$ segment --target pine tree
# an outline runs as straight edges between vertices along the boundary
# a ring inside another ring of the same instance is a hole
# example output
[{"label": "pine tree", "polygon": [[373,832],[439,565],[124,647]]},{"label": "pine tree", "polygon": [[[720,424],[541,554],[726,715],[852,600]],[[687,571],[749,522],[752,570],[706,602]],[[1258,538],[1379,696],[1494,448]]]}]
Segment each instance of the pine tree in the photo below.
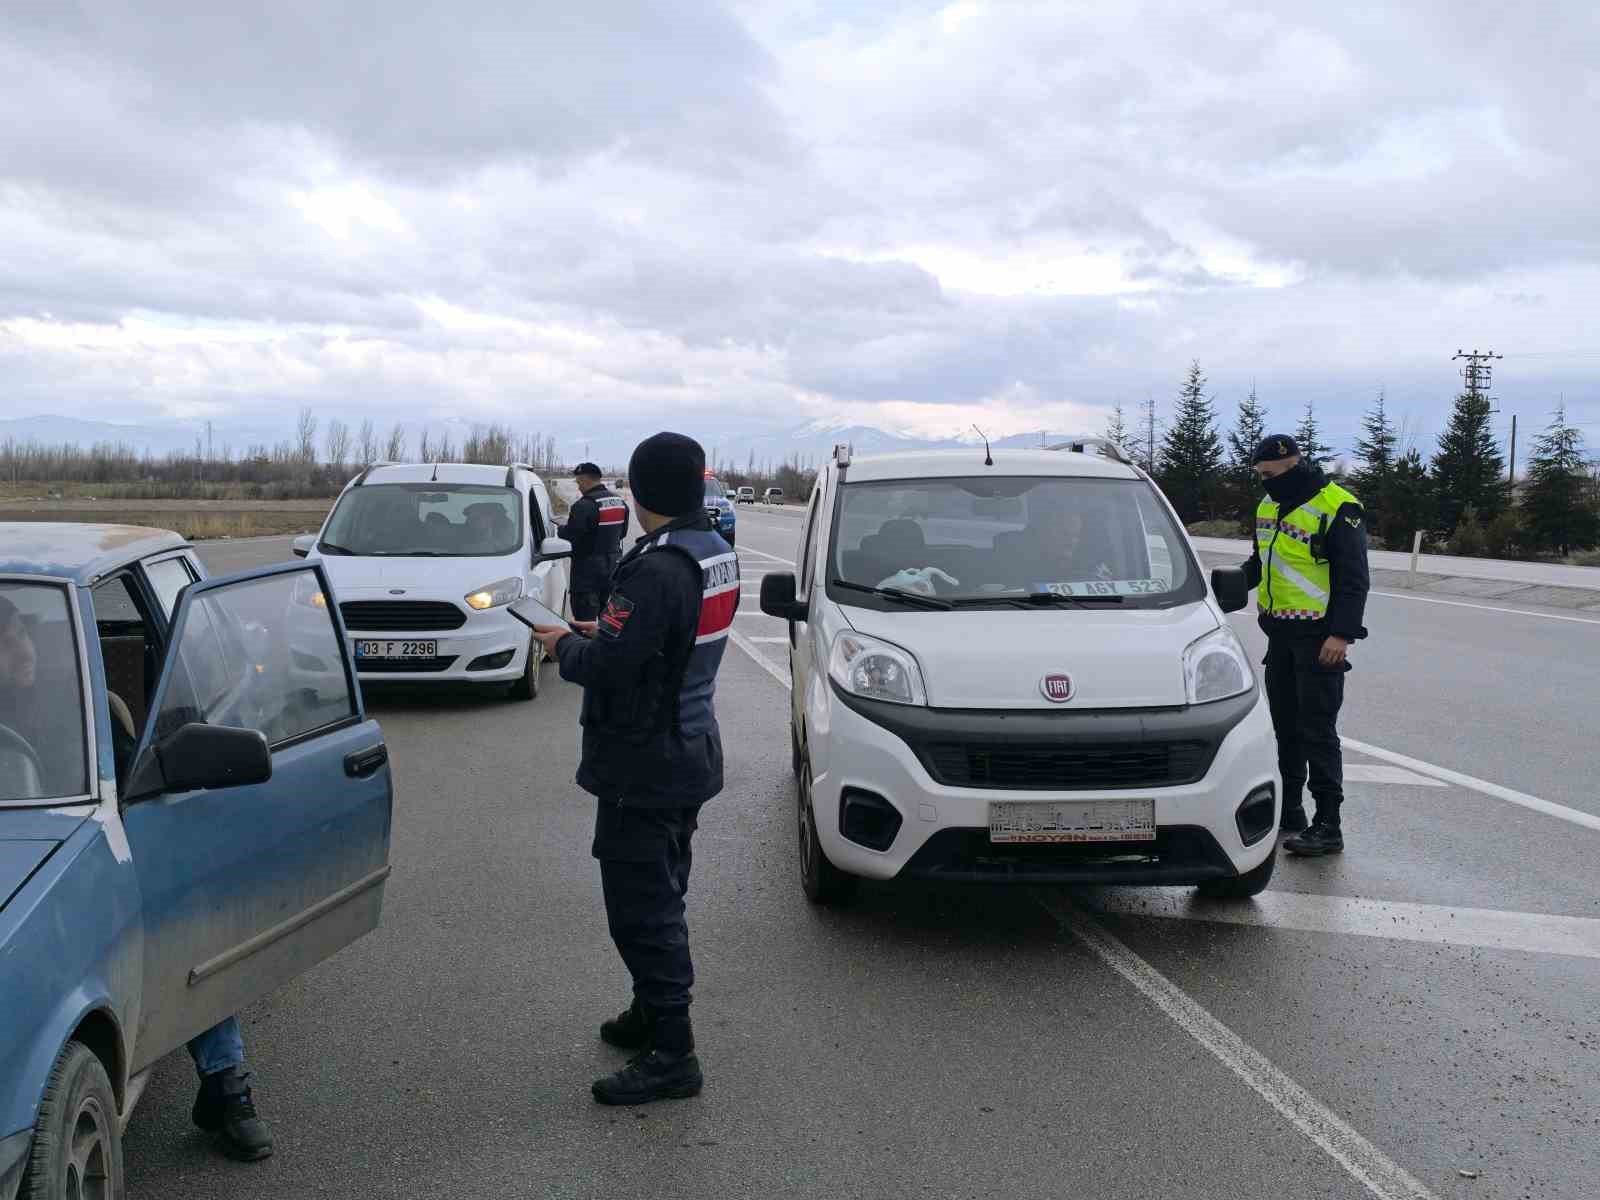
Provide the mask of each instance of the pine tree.
[{"label": "pine tree", "polygon": [[1432,461],[1432,470],[1438,503],[1438,517],[1443,530],[1453,531],[1466,506],[1472,506],[1479,518],[1491,520],[1508,506],[1509,490],[1504,478],[1505,464],[1490,427],[1490,401],[1485,395],[1463,392],[1457,397],[1447,429],[1439,438],[1439,448]]},{"label": "pine tree", "polygon": [[1128,429],[1125,422],[1123,403],[1118,399],[1113,409],[1104,434],[1107,439],[1125,450],[1131,451],[1128,440]]},{"label": "pine tree", "polygon": [[1437,514],[1433,482],[1426,464],[1417,450],[1412,448],[1395,460],[1384,505],[1382,531],[1390,549],[1409,549],[1412,536],[1416,531],[1434,528]]},{"label": "pine tree", "polygon": [[1160,484],[1185,522],[1195,521],[1209,514],[1216,494],[1224,458],[1212,400],[1204,392],[1206,380],[1197,360],[1192,363],[1179,395],[1175,417],[1162,443],[1157,471]]},{"label": "pine tree", "polygon": [[1363,465],[1353,474],[1352,483],[1366,510],[1368,527],[1381,541],[1396,532],[1391,524],[1390,495],[1397,463],[1398,433],[1386,414],[1386,397],[1381,388],[1373,406],[1363,419],[1363,434],[1354,445],[1354,453]]},{"label": "pine tree", "polygon": [[1249,518],[1256,507],[1258,490],[1251,462],[1255,449],[1265,435],[1266,411],[1260,402],[1253,383],[1251,390],[1240,403],[1235,423],[1227,438],[1229,491],[1228,504],[1243,520]]},{"label": "pine tree", "polygon": [[1550,426],[1536,438],[1521,505],[1526,528],[1535,546],[1564,556],[1600,541],[1600,520],[1588,474],[1581,431],[1566,422],[1564,405],[1558,405]]},{"label": "pine tree", "polygon": [[1318,463],[1331,455],[1331,447],[1321,442],[1319,429],[1315,418],[1313,401],[1307,399],[1305,412],[1301,422],[1294,435],[1303,458],[1313,463]]}]

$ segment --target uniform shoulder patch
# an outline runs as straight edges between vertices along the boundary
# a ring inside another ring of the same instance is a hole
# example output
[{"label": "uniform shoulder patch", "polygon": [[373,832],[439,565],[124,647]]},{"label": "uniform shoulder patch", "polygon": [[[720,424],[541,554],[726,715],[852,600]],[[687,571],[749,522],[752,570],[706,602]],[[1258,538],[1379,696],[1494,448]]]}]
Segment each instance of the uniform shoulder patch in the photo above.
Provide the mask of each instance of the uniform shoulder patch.
[{"label": "uniform shoulder patch", "polygon": [[1361,505],[1356,503],[1346,503],[1340,509],[1338,515],[1353,528],[1360,528],[1364,517],[1364,511]]},{"label": "uniform shoulder patch", "polygon": [[615,639],[620,637],[628,621],[635,610],[634,602],[619,593],[613,593],[598,618],[597,631],[600,636]]}]

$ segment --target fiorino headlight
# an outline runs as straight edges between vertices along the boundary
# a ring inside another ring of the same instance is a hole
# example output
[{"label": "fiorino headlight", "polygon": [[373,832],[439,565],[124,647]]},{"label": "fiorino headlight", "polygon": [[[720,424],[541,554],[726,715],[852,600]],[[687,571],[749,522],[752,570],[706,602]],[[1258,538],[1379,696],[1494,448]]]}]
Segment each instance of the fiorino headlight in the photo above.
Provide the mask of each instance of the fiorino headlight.
[{"label": "fiorino headlight", "polygon": [[862,698],[911,705],[926,705],[927,701],[922,675],[915,659],[906,651],[894,645],[849,631],[839,634],[834,640],[829,663],[829,676],[846,691]]},{"label": "fiorino headlight", "polygon": [[519,577],[512,577],[485,586],[470,593],[463,598],[470,608],[481,611],[509,604],[520,598],[523,591],[523,580]]},{"label": "fiorino headlight", "polygon": [[1198,639],[1187,648],[1184,657],[1184,672],[1188,703],[1197,704],[1226,699],[1243,693],[1254,687],[1254,678],[1242,647],[1231,628],[1223,626]]}]

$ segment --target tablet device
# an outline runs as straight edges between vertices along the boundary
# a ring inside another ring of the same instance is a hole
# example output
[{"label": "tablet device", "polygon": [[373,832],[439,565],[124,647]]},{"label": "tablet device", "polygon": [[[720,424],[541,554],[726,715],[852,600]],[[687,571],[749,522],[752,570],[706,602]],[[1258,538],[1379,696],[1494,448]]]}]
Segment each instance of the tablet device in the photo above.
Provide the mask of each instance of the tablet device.
[{"label": "tablet device", "polygon": [[539,625],[561,627],[573,633],[571,626],[567,620],[534,597],[528,596],[510,604],[508,610],[512,616],[529,626]]}]

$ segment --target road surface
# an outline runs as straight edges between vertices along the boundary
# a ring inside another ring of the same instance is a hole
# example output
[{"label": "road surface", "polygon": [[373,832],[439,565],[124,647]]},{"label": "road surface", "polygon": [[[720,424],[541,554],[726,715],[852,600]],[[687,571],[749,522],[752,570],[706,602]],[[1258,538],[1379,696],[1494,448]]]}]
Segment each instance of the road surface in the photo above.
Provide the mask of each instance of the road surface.
[{"label": "road surface", "polygon": [[[689,908],[699,974],[695,1012],[708,1086],[702,1098],[629,1112],[594,1106],[586,1085],[620,1061],[595,1038],[595,1024],[625,1004],[628,984],[607,938],[590,844],[591,803],[575,789],[577,691],[553,678],[531,705],[421,691],[369,695],[392,749],[397,786],[393,876],[381,930],[244,1014],[259,1100],[279,1139],[276,1157],[253,1167],[218,1160],[188,1124],[191,1070],[181,1055],[163,1061],[126,1138],[133,1197],[1051,1197],[1448,1197],[1592,1200],[1600,1191],[1600,885],[1596,884],[1600,623],[1530,608],[1510,611],[1374,597],[1343,726],[1354,742],[1343,858],[1284,862],[1259,903],[1202,903],[1187,889],[1000,890],[871,885],[841,911],[810,909],[796,883],[783,626],[755,610],[760,576],[794,558],[796,516],[741,507],[738,542],[749,586],[719,686],[729,788],[703,814]],[[203,548],[214,570],[283,556],[287,539]]]}]

